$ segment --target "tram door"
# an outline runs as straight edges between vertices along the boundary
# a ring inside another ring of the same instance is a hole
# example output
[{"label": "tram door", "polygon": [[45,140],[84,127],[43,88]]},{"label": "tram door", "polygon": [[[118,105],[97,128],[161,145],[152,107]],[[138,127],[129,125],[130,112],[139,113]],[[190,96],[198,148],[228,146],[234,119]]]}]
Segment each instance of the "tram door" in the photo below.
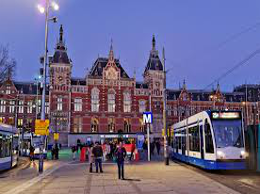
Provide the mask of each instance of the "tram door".
[{"label": "tram door", "polygon": [[204,159],[204,148],[203,133],[203,126],[201,125],[199,126],[200,134],[200,147],[201,155],[201,159]]}]

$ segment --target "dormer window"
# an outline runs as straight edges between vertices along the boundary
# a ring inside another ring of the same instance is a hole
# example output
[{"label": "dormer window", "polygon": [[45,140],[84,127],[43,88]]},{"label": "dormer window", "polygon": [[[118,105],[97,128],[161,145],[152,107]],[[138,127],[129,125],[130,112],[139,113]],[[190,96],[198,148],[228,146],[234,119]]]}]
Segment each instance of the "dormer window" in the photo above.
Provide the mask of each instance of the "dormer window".
[{"label": "dormer window", "polygon": [[7,86],[6,90],[6,94],[11,94],[11,87],[9,86]]}]

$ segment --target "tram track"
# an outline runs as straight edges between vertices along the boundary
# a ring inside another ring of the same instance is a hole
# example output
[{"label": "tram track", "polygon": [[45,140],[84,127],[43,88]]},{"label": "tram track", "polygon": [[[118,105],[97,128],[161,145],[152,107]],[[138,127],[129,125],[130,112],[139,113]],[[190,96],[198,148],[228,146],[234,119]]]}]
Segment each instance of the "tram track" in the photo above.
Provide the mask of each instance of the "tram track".
[{"label": "tram track", "polygon": [[247,170],[242,170],[222,171],[213,171],[205,170],[199,167],[193,165],[187,164],[177,160],[173,160],[173,162],[190,170],[194,171],[203,175],[210,179],[211,179],[223,185],[239,192],[242,193],[249,194],[247,193],[255,194],[255,193],[259,194],[260,192],[260,174]]}]

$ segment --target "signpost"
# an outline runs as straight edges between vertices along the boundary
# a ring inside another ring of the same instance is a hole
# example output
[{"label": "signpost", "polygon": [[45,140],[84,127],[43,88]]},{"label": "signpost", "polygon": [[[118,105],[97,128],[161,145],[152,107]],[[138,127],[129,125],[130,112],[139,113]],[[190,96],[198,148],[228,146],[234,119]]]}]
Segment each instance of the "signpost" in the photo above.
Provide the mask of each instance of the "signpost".
[{"label": "signpost", "polygon": [[[44,120],[40,120],[38,118],[35,122],[35,134],[44,136],[49,135],[49,121],[48,119]],[[42,173],[43,171],[43,155],[41,152],[39,159],[39,172]],[[44,145],[43,143],[42,146],[39,147],[44,147]]]},{"label": "signpost", "polygon": [[152,112],[144,112],[143,115],[143,123],[146,124],[147,124],[147,137],[148,153],[148,161],[151,161],[150,156],[151,158],[150,153],[150,124],[152,124],[153,117]]}]

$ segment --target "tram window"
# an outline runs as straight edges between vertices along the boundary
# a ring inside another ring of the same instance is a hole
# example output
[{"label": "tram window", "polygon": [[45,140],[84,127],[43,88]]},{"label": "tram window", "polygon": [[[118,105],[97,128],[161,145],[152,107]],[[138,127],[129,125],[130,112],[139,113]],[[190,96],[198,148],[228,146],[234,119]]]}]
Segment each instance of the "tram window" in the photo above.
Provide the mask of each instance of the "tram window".
[{"label": "tram window", "polygon": [[199,153],[200,149],[200,145],[199,132],[199,126],[196,126],[192,127],[188,129],[189,131],[189,147],[191,151],[198,151]]},{"label": "tram window", "polygon": [[181,134],[182,136],[182,149],[186,150],[186,133],[184,129]]},{"label": "tram window", "polygon": [[205,141],[206,153],[214,153],[214,148],[212,136],[210,125],[206,120],[205,122]]},{"label": "tram window", "polygon": [[4,135],[0,134],[0,158],[3,158],[4,157],[3,144],[3,136]]}]

